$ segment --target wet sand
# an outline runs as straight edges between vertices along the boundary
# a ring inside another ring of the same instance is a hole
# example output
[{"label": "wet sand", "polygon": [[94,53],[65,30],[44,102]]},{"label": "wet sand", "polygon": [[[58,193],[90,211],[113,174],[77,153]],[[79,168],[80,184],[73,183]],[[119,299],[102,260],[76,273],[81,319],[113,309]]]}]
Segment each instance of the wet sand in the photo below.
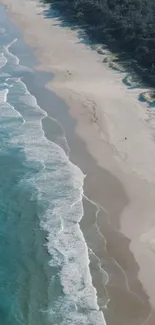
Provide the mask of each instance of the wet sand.
[{"label": "wet sand", "polygon": [[[80,57],[74,45],[78,40],[74,32],[71,32],[68,28],[64,29],[53,18],[54,34],[57,30],[58,44],[53,48],[51,43],[51,52],[47,54],[47,49],[42,39],[44,33],[48,30],[47,37],[49,42],[49,29],[51,29],[51,19],[43,20],[42,8],[36,6],[36,1],[15,0],[13,8],[9,7],[13,15],[13,20],[20,26],[27,43],[36,49],[36,55],[41,63],[36,68],[40,76],[26,82],[32,92],[36,97],[40,106],[47,111],[48,115],[53,117],[60,121],[65,131],[69,146],[71,148],[70,159],[81,168],[86,175],[84,187],[84,216],[81,222],[81,227],[90,250],[90,266],[94,284],[97,289],[99,305],[102,309],[108,324],[123,325],[154,325],[155,292],[153,287],[155,263],[152,243],[153,233],[149,237],[146,235],[154,223],[154,195],[155,191],[153,161],[154,155],[154,144],[151,139],[151,132],[145,122],[146,110],[141,104],[141,111],[134,91],[128,95],[126,88],[120,86],[121,76],[105,68],[105,75],[98,72],[99,58],[96,53],[82,45]],[[84,64],[85,52],[90,56],[92,75],[96,71],[93,82],[97,84],[95,90],[91,84],[90,71],[84,70],[83,83],[80,83],[80,65]],[[103,77],[110,83],[105,92],[105,100],[104,102],[98,87]],[[68,43],[61,57],[57,52],[64,34]],[[124,105],[133,112],[133,107],[139,108],[138,115],[134,116],[135,120],[130,119],[134,117],[127,111],[118,111],[120,105],[122,110]],[[40,79],[44,71],[53,72],[56,77],[50,82],[44,78]],[[46,119],[43,126],[47,137],[50,139],[50,120]],[[144,134],[138,134],[133,147],[133,136],[134,130],[141,131],[141,123],[144,129]],[[111,98],[110,86],[115,86],[119,93],[114,94],[113,102]],[[77,62],[80,64],[75,66],[69,55],[78,55]],[[42,24],[42,34],[36,35],[38,23]],[[49,90],[53,91],[66,100],[68,106],[59,98]],[[150,139],[149,146],[142,140],[146,133],[146,141]],[[3,3],[11,4],[11,0],[7,1],[3,0]],[[127,133],[128,142],[123,138]],[[147,155],[145,161],[142,159],[144,154]],[[23,12],[22,3],[26,6]],[[109,109],[109,114],[107,118],[107,109]],[[115,108],[115,115],[111,114]],[[43,88],[46,82],[48,87]],[[114,127],[117,126],[117,134]],[[120,125],[117,120],[121,120]],[[72,49],[73,53],[68,52]]]}]

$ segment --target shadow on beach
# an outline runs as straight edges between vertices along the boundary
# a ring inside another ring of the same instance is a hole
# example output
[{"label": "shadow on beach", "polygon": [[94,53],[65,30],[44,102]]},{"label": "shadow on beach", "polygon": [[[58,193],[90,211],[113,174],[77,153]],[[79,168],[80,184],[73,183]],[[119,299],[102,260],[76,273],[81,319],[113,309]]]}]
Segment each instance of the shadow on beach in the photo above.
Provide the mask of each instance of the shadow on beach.
[{"label": "shadow on beach", "polygon": [[[82,43],[89,47],[93,50],[96,50],[99,54],[103,56],[103,63],[107,65],[111,69],[118,73],[122,73],[122,81],[129,90],[140,89],[142,90],[142,92],[137,99],[141,102],[146,102],[149,108],[155,108],[154,89],[154,78],[149,76],[146,70],[140,66],[136,60],[132,58],[131,54],[120,51],[116,44],[107,44],[105,39],[105,44],[102,43],[100,39],[93,35],[92,30],[87,24],[82,24],[77,21],[76,17],[72,16],[70,14],[65,13],[59,9],[59,3],[55,1],[47,8],[46,5],[50,1],[46,0],[40,0],[39,7],[41,4],[44,8],[42,14],[45,19],[55,18],[57,22],[53,25],[71,29],[77,32],[78,39],[77,43]],[[149,94],[149,96],[144,96],[144,92]],[[149,87],[150,91],[145,92]]]}]

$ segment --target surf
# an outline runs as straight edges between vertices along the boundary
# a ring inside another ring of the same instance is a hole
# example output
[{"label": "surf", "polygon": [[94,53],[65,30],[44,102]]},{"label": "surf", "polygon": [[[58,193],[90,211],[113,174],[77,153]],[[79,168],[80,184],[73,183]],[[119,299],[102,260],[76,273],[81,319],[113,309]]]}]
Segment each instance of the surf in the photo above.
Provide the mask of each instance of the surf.
[{"label": "surf", "polygon": [[[49,293],[48,308],[41,313],[48,314],[48,322],[53,324],[55,322],[63,325],[68,324],[105,324],[103,313],[99,309],[97,302],[97,295],[96,290],[93,286],[89,266],[88,248],[80,228],[79,223],[84,214],[82,201],[83,197],[83,186],[85,176],[77,165],[72,164],[64,150],[56,143],[50,141],[46,138],[42,124],[43,119],[47,117],[47,113],[39,107],[36,99],[28,90],[22,79],[22,74],[26,71],[31,74],[33,72],[29,68],[21,66],[19,58],[12,54],[10,48],[18,40],[16,39],[3,48],[5,60],[5,65],[1,68],[3,75],[11,74],[4,80],[7,88],[3,94],[1,105],[6,107],[3,111],[3,125],[5,134],[10,134],[7,138],[7,144],[9,148],[18,148],[23,155],[25,160],[24,165],[29,170],[19,181],[18,185],[21,189],[27,187],[32,189],[31,196],[31,200],[37,200],[37,210],[38,222],[41,228],[46,234],[46,246],[51,257],[49,264],[51,271],[51,287],[48,288]],[[56,283],[60,290],[56,293],[54,289]],[[13,126],[14,121],[18,123]]]}]

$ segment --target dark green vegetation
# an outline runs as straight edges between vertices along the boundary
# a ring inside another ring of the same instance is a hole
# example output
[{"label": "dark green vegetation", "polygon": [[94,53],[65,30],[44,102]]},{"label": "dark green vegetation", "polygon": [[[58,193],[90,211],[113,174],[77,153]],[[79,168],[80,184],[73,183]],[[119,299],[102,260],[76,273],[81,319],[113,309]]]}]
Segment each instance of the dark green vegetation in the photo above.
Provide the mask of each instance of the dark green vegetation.
[{"label": "dark green vegetation", "polygon": [[114,50],[120,53],[120,59],[124,62],[128,62],[141,76],[145,80],[155,84],[155,0],[45,0],[45,2],[51,3],[52,8],[58,9],[62,16],[83,27],[91,39],[102,44],[107,44],[111,50]]}]

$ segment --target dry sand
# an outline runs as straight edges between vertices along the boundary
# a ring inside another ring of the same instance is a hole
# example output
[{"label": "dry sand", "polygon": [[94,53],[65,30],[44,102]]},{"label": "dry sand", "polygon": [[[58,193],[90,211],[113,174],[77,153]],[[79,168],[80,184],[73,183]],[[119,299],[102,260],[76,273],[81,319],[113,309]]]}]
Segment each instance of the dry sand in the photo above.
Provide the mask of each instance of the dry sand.
[{"label": "dry sand", "polygon": [[[47,86],[67,101],[70,109],[70,115],[76,119],[76,133],[85,145],[85,150],[74,141],[70,139],[70,143],[75,145],[73,149],[71,145],[71,159],[78,164],[87,175],[85,183],[85,193],[92,200],[103,207],[107,212],[101,212],[98,216],[98,225],[107,239],[106,248],[103,238],[96,235],[96,254],[101,258],[103,269],[114,270],[110,275],[110,280],[106,287],[111,300],[109,307],[112,316],[107,315],[108,324],[123,325],[154,325],[155,315],[153,317],[153,311],[155,307],[155,290],[154,285],[155,261],[155,166],[154,120],[148,107],[137,100],[142,89],[128,89],[122,82],[125,74],[110,70],[103,61],[103,56],[85,45],[77,36],[77,32],[61,26],[61,22],[56,18],[45,19],[48,11],[48,7],[43,8],[37,1],[29,0],[1,0],[8,8],[12,15],[13,19],[21,28],[25,41],[35,49],[35,53],[40,63],[37,69],[54,73],[55,77]],[[85,201],[86,213],[92,214],[92,228],[83,217],[82,226],[89,243],[92,229],[95,225],[92,206]],[[102,295],[102,290],[92,268],[94,275],[94,283],[98,288],[99,299]],[[124,315],[118,322],[114,322],[116,314],[122,313]]]}]

